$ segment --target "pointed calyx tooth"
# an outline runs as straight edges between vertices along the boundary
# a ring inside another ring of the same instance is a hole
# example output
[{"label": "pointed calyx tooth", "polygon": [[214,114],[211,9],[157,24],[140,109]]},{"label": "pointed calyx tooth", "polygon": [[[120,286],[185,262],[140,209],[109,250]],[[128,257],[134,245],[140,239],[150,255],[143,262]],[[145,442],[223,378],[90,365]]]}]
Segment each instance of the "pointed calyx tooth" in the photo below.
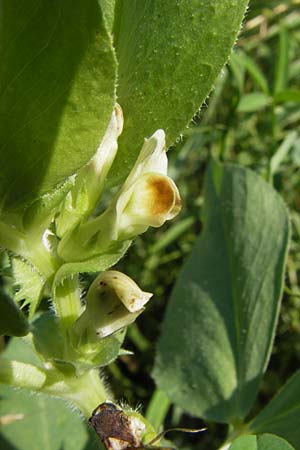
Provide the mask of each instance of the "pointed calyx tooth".
[{"label": "pointed calyx tooth", "polygon": [[114,159],[117,152],[118,144],[117,140],[121,133],[122,133],[124,120],[122,110],[120,105],[116,104],[113,111],[110,121],[104,136],[97,150],[95,155],[92,159],[92,165],[94,169],[100,176],[104,175],[106,177],[108,171]]}]

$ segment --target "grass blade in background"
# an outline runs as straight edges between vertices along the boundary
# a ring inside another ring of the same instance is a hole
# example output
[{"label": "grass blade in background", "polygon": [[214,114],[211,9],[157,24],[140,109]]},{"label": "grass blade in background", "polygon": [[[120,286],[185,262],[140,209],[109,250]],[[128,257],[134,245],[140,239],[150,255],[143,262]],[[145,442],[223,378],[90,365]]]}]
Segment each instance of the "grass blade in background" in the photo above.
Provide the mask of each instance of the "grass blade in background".
[{"label": "grass blade in background", "polygon": [[156,431],[160,431],[161,427],[164,423],[165,419],[170,407],[171,403],[169,399],[163,391],[156,389],[152,396],[146,412],[146,419],[149,421]]},{"label": "grass blade in background", "polygon": [[268,85],[268,81],[265,76],[263,72],[253,59],[240,50],[234,54],[234,63],[239,64],[243,68],[248,71],[254,83],[261,89],[264,94],[268,95],[270,94]]},{"label": "grass blade in background", "polygon": [[287,91],[282,91],[277,93],[274,98],[276,103],[281,104],[279,103],[291,102],[295,102],[299,103],[300,101],[300,90],[285,90]]},{"label": "grass blade in background", "polygon": [[206,0],[202,2],[195,0],[166,1],[162,0],[118,0],[116,9],[114,35],[119,68],[118,89],[118,100],[124,110],[125,128],[120,140],[120,146],[112,176],[115,180],[124,177],[125,169],[129,170],[139,151],[145,137],[149,137],[157,128],[163,128],[166,132],[168,147],[179,136],[205,99],[228,57],[237,35],[248,0]]},{"label": "grass blade in background", "polygon": [[268,106],[272,103],[272,98],[263,93],[259,92],[253,92],[242,96],[242,97],[236,109],[240,112],[256,112],[266,108]]},{"label": "grass blade in background", "polygon": [[270,173],[271,177],[275,175],[280,169],[282,164],[290,151],[293,147],[297,140],[298,136],[298,135],[297,131],[289,131],[291,132],[287,133],[285,138],[275,153],[272,157],[270,161]]},{"label": "grass blade in background", "polygon": [[287,29],[283,27],[280,32],[279,39],[279,45],[277,63],[276,68],[274,90],[274,94],[284,91],[288,88],[289,70],[289,35]]},{"label": "grass blade in background", "polygon": [[192,414],[210,420],[229,422],[244,418],[253,404],[262,375],[268,363],[278,316],[289,235],[289,222],[284,204],[275,191],[254,172],[235,166],[212,163],[207,175],[205,194],[205,225],[203,233],[196,242],[192,253],[183,268],[173,292],[167,311],[159,344],[154,375],[160,389],[164,390],[172,401]]},{"label": "grass blade in background", "polygon": [[4,210],[21,205],[52,189],[89,160],[96,150],[109,122],[114,103],[115,79],[115,61],[110,39],[104,26],[97,0],[61,0],[2,0],[1,5],[0,48],[1,59],[0,76],[0,153],[5,168],[0,179],[1,206]]}]

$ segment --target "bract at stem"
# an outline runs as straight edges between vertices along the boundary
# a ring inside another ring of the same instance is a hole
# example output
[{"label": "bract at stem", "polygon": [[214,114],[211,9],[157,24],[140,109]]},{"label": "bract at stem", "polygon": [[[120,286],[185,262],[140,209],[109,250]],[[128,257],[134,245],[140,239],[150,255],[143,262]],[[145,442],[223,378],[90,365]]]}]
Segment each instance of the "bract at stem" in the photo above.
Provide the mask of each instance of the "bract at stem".
[{"label": "bract at stem", "polygon": [[89,163],[81,169],[74,177],[74,185],[68,194],[60,209],[60,213],[56,221],[56,231],[58,236],[63,237],[67,232],[66,240],[70,239],[68,233],[79,223],[86,220],[97,205],[103,190],[106,177],[115,158],[118,146],[117,140],[123,129],[123,114],[120,106],[116,104],[109,124],[105,134],[96,153]]}]

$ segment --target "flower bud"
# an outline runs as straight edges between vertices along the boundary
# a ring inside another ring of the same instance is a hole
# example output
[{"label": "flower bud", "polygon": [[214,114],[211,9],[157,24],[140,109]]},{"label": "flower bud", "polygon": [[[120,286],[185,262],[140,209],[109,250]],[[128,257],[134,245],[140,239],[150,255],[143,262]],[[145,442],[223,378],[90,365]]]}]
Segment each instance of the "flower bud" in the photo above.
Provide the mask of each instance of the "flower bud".
[{"label": "flower bud", "polygon": [[104,338],[125,327],[132,323],[144,309],[145,305],[153,295],[151,293],[143,292],[134,281],[124,274],[117,271],[108,271],[100,274],[93,282],[87,294],[86,309],[74,325],[74,331],[79,336],[86,336],[88,341],[92,342],[100,338]]},{"label": "flower bud", "polygon": [[61,237],[68,231],[75,227],[77,223],[87,218],[95,207],[103,190],[105,180],[108,172],[113,162],[116,155],[118,145],[117,140],[123,129],[123,114],[120,106],[116,104],[114,109],[108,126],[104,136],[95,154],[88,164],[81,168],[74,177],[74,184],[72,188],[68,193],[65,200],[62,204],[60,214],[56,220],[56,231],[58,236]]}]

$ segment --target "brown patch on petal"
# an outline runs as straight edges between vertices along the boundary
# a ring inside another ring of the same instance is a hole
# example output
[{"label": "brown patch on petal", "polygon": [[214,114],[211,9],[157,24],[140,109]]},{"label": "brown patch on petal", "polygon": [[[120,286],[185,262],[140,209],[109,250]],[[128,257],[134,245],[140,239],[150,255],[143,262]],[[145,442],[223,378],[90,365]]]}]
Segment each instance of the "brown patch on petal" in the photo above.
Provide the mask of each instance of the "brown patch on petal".
[{"label": "brown patch on petal", "polygon": [[151,175],[147,181],[147,188],[151,193],[149,196],[150,201],[148,207],[149,214],[154,215],[160,215],[165,214],[173,207],[175,199],[174,198],[175,196],[173,187],[168,178],[164,176],[155,175]]}]

